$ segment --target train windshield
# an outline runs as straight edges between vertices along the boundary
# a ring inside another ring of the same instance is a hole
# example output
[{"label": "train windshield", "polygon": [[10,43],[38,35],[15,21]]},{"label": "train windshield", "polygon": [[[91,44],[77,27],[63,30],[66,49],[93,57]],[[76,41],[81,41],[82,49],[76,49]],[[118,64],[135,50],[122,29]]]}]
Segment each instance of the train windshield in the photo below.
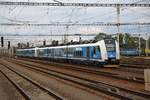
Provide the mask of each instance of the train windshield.
[{"label": "train windshield", "polygon": [[115,40],[113,39],[107,39],[103,40],[105,41],[107,51],[115,51]]}]

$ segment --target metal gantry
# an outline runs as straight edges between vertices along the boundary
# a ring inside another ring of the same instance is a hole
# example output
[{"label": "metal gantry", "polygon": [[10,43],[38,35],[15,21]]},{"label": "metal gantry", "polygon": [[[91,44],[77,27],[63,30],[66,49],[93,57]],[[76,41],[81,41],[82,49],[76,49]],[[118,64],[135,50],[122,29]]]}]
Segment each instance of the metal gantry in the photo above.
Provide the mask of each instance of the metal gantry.
[{"label": "metal gantry", "polygon": [[74,23],[76,24],[72,23],[54,23],[44,24],[40,23],[36,24],[28,23],[24,24],[10,23],[0,23],[1,26],[27,26],[25,25],[30,26],[119,26],[134,25],[150,25],[150,23],[105,23],[101,22],[103,23]]},{"label": "metal gantry", "polygon": [[122,7],[150,7],[150,4],[142,4],[128,3],[112,3],[108,4],[102,3],[60,3],[62,2],[58,3],[54,3],[42,2],[6,2],[2,1],[1,0],[0,5],[20,5],[35,6],[74,6],[89,7],[119,7],[117,6]]},{"label": "metal gantry", "polygon": [[120,7],[150,7],[150,4],[143,3],[139,4],[135,3],[64,3],[60,2],[56,3],[40,2],[8,2],[0,1],[0,5],[16,5],[25,6],[23,5],[30,6],[72,6],[87,7],[113,7],[117,8],[117,12],[118,16],[117,19],[118,17],[117,23],[103,23],[81,24],[82,23],[74,24],[70,23],[65,24],[61,23],[39,24],[30,24],[32,23],[21,24],[5,23],[1,23],[0,25],[3,26],[27,26],[25,25],[30,26],[117,26],[118,30],[118,41],[119,39],[119,35],[120,31],[119,26],[124,25],[150,25],[150,23],[120,23]]}]

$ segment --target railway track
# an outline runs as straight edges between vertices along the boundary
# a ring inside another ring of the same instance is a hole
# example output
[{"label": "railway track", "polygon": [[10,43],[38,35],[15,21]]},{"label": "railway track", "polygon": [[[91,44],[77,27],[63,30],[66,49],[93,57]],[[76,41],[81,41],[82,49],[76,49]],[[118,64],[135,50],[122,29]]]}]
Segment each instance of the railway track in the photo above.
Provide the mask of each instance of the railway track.
[{"label": "railway track", "polygon": [[[100,68],[92,66],[88,65],[90,66],[83,65],[79,65],[82,67],[80,67],[76,64],[68,64],[56,62],[58,63],[55,62],[52,62],[52,63],[48,61],[44,60],[37,60],[36,58],[36,60],[28,58],[18,58],[20,59],[32,62],[45,64],[48,65],[48,64],[56,66],[58,65],[59,67],[60,65],[64,67],[72,67],[75,66],[73,67],[77,68],[75,67],[80,68],[84,69],[82,68],[94,71],[98,71],[99,70],[96,70]],[[125,67],[117,65],[120,67],[114,69],[116,70],[126,72],[130,72],[135,73],[144,74],[144,73],[143,69],[136,68],[132,68],[131,66],[131,68],[128,66]],[[99,71],[100,72],[104,73],[103,72],[103,71]],[[109,72],[108,74],[111,74],[112,72],[111,73]],[[126,69],[127,68],[129,69]],[[122,73],[121,74],[122,76]]]},{"label": "railway track", "polygon": [[145,69],[150,68],[150,65],[146,65],[138,64],[133,64],[125,63],[121,63],[120,66],[125,67],[136,68],[141,69]]},{"label": "railway track", "polygon": [[[128,76],[130,75],[124,76],[123,76],[121,72],[121,74],[117,73],[119,74],[115,73],[102,71],[89,68],[83,67],[72,66],[68,65],[70,66],[61,65],[59,63],[59,66],[61,66],[61,69],[63,67],[65,69],[74,70],[82,72],[90,73],[98,75],[110,77],[123,80],[132,81],[130,82],[144,83],[144,78],[139,77],[135,76],[130,76],[132,75]],[[39,62],[38,62],[34,60],[26,60],[28,61],[37,63],[41,63],[45,65],[49,65],[47,64],[45,63],[47,62],[41,62],[43,61]],[[58,64],[53,64],[56,68],[57,66],[58,68]],[[28,64],[24,62],[23,62],[21,63]],[[129,70],[125,70],[128,71],[129,73]],[[118,70],[117,68],[116,70]]]},{"label": "railway track", "polygon": [[[8,66],[0,62],[1,66],[0,72],[10,81],[13,85],[21,94],[25,99],[26,100],[35,100],[39,99],[48,100],[64,100],[66,99],[62,97],[58,94],[51,90],[50,90],[47,88],[43,86],[35,81],[24,75],[14,70]],[[31,86],[31,88],[27,88],[29,87]],[[35,93],[36,92],[38,93]]]},{"label": "railway track", "polygon": [[122,99],[143,99],[148,100],[150,97],[150,95],[148,93],[142,92],[138,92],[131,90],[126,89],[115,86],[110,85],[103,82],[87,79],[77,76],[72,75],[65,73],[60,72],[48,69],[40,67],[40,66],[31,65],[19,63],[14,63],[22,67],[24,67],[34,70],[50,75],[54,76],[58,78],[72,82],[94,90],[106,93],[106,94]]},{"label": "railway track", "polygon": [[[33,62],[45,64],[59,65],[60,67],[60,65],[63,66],[68,67],[66,66],[70,67],[74,67],[73,66],[81,68],[76,64],[68,64],[56,62],[58,63],[55,62],[52,62],[52,63],[49,61],[44,60],[40,60],[36,59],[36,60],[28,58],[19,58],[19,59],[28,61]],[[143,74],[145,72],[141,69],[137,68],[133,68],[131,67],[130,69],[129,65],[127,70],[123,68],[127,68],[128,67],[119,66],[119,64],[117,68],[115,68],[115,70],[124,71],[135,73]],[[96,72],[98,68],[99,70],[99,67],[92,66],[88,65],[90,66],[82,65],[80,65],[81,67],[82,68],[91,70],[89,69],[93,70],[91,71],[96,70]],[[101,70],[100,72],[102,72]]]},{"label": "railway track", "polygon": [[29,96],[24,92],[22,88],[9,78],[4,72],[0,70],[0,74],[1,72],[13,85],[20,93],[24,98],[26,100],[31,100],[30,96]]},{"label": "railway track", "polygon": [[121,66],[128,67],[128,66],[132,68],[144,69],[149,68],[150,68],[150,62],[149,64],[150,60],[149,58],[146,58],[134,57],[132,58],[123,58],[121,62],[120,61],[121,65]]},{"label": "railway track", "polygon": [[[144,74],[144,73],[143,69],[139,69],[138,67],[136,68],[129,67],[129,65],[125,67],[124,67],[120,65],[119,67],[115,68],[115,70],[123,71],[126,72],[124,71],[129,72],[135,73]],[[58,63],[52,62],[52,63],[48,61],[43,60],[39,60],[35,59],[37,60],[25,58],[18,58],[21,59],[33,62],[40,63],[44,63],[45,64],[46,63],[51,64],[56,66],[59,65],[66,67],[68,66],[69,67],[73,67],[73,65],[68,64],[64,63],[60,63],[56,62]],[[92,68],[94,67],[93,66],[79,65],[83,67],[80,68],[91,69],[93,70],[91,71],[95,70],[98,71],[96,70],[101,68],[97,67]],[[79,67],[77,65],[74,67]],[[112,73],[111,71],[110,75]],[[102,72],[101,70],[100,72]],[[129,69],[126,69],[127,68]]]},{"label": "railway track", "polygon": [[115,70],[122,71],[129,72],[133,73],[144,74],[144,70],[142,69],[137,68],[133,68],[129,66],[123,67],[125,66],[121,66],[117,69]]}]

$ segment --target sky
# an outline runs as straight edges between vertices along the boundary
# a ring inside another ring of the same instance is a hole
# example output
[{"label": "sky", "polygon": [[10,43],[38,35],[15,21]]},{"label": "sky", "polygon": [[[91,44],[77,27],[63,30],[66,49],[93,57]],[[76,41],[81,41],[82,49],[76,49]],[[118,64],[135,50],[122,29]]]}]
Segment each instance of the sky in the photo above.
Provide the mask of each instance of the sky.
[{"label": "sky", "polygon": [[[116,8],[112,7],[59,7],[35,6],[15,6],[11,5],[7,6],[0,5],[0,23],[27,23],[25,22],[32,23],[41,23],[45,24],[52,23],[103,23],[116,23],[117,21],[117,15]],[[31,26],[26,26],[28,25],[22,26],[2,26],[1,24],[0,29],[0,33],[1,35],[6,34],[67,34],[77,34],[75,33],[82,34],[90,34],[92,33],[97,34],[101,32],[107,33],[110,34],[116,34],[117,32],[117,27],[115,26],[69,26],[69,29],[64,26]],[[120,23],[132,23],[136,22],[143,23],[149,23],[150,21],[150,8],[126,7],[122,7],[121,10],[120,19]],[[150,0],[57,0],[64,3],[94,3],[137,3],[135,2],[144,3],[150,3]],[[141,26],[137,25],[139,26],[120,26],[120,32],[124,33],[128,33],[132,34],[137,33],[145,34],[146,33],[150,34],[150,27],[148,26]],[[1,1],[6,1],[17,2],[21,1],[30,2],[49,2],[54,3],[55,0],[0,0]],[[73,37],[75,38],[70,38],[76,40],[79,38],[77,37]],[[85,39],[89,39],[86,36]]]}]

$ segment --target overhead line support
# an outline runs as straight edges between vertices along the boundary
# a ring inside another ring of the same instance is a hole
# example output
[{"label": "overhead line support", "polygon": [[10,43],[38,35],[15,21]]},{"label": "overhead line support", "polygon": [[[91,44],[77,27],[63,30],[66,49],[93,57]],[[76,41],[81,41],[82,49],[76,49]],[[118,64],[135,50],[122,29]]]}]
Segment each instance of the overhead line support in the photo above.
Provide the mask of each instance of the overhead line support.
[{"label": "overhead line support", "polygon": [[150,7],[150,4],[136,4],[126,3],[116,4],[112,3],[114,4],[110,4],[100,3],[102,4],[98,3],[54,3],[42,2],[44,3],[40,2],[0,2],[0,5],[21,5],[36,6],[75,6],[90,7],[119,7],[117,6],[122,7]]},{"label": "overhead line support", "polygon": [[0,23],[1,26],[119,26],[134,25],[150,25],[150,23],[92,23],[94,24],[90,23],[85,23],[81,24],[83,23],[74,24],[60,23],[54,23],[50,24],[52,23],[48,24],[40,24],[42,23],[38,24],[29,24],[31,23],[25,24],[20,24],[6,23]]}]

